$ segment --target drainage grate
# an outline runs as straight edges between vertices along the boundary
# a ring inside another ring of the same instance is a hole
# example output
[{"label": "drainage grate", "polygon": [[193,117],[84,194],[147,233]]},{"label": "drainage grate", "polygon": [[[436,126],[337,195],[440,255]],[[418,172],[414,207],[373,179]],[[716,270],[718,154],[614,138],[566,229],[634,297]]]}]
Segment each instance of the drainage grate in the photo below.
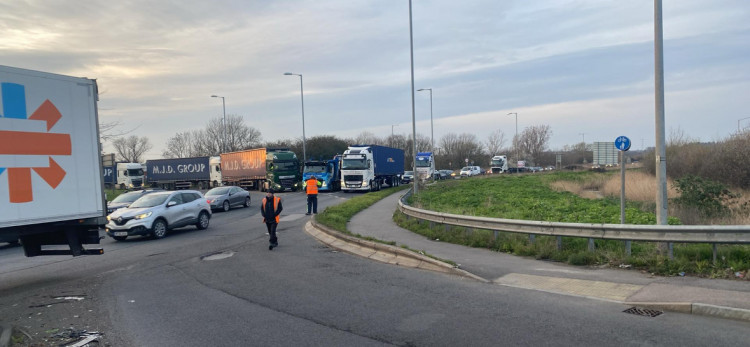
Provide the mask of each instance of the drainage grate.
[{"label": "drainage grate", "polygon": [[632,307],[630,308],[623,311],[623,312],[627,313],[632,314],[649,317],[655,317],[660,315],[664,312],[659,310],[640,308],[636,307]]}]

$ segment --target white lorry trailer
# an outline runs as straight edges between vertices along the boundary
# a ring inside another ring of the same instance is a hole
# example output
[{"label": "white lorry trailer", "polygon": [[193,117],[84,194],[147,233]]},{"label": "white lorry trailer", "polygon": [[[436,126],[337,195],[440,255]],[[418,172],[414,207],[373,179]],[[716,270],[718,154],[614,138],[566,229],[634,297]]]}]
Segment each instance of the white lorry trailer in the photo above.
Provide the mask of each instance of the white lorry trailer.
[{"label": "white lorry trailer", "polygon": [[[96,81],[4,66],[0,66],[1,107],[0,112],[0,235],[4,240],[16,239],[21,241],[26,256],[69,254],[75,256],[83,254],[102,254],[102,249],[84,249],[83,244],[99,244],[99,228],[106,224],[106,205],[103,189],[97,109],[98,93]],[[68,249],[42,249],[48,245],[68,245]]]}]

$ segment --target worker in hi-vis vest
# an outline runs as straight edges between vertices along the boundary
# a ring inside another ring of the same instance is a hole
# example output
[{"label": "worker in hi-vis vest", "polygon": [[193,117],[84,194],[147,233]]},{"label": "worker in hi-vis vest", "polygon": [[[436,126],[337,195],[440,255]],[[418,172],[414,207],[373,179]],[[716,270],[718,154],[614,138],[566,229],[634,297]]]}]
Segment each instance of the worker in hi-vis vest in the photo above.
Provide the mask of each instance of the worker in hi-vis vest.
[{"label": "worker in hi-vis vest", "polygon": [[270,188],[267,192],[267,196],[262,200],[261,207],[261,213],[263,217],[263,221],[267,226],[269,237],[269,250],[272,250],[273,248],[278,246],[278,242],[276,234],[276,230],[280,219],[279,215],[283,209],[281,198],[274,196],[274,191]]},{"label": "worker in hi-vis vest", "polygon": [[318,187],[322,186],[322,182],[315,177],[315,175],[313,175],[305,182],[306,186],[307,200],[307,211],[306,215],[310,215],[312,213],[317,214],[317,203]]}]

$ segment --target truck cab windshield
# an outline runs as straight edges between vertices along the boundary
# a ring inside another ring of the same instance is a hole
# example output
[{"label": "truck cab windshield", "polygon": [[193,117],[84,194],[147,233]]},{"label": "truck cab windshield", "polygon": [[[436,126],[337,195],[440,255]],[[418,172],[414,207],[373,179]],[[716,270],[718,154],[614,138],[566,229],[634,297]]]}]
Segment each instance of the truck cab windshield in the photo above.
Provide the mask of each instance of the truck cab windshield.
[{"label": "truck cab windshield", "polygon": [[416,166],[419,167],[430,167],[430,161],[428,160],[417,160],[416,162]]},{"label": "truck cab windshield", "polygon": [[273,164],[274,166],[274,170],[281,171],[291,171],[298,170],[298,163],[295,161],[284,161],[280,162],[278,161],[274,161]]},{"label": "truck cab windshield", "polygon": [[325,173],[326,171],[326,166],[320,165],[306,165],[304,171],[306,173]]},{"label": "truck cab windshield", "polygon": [[494,166],[501,166],[505,163],[504,162],[501,158],[500,160],[491,160],[491,165]]},{"label": "truck cab windshield", "polygon": [[368,165],[366,159],[362,158],[364,159],[345,159],[343,160],[342,169],[347,170],[363,170],[368,169]]},{"label": "truck cab windshield", "polygon": [[144,173],[142,169],[128,169],[127,172],[127,176],[143,176]]}]

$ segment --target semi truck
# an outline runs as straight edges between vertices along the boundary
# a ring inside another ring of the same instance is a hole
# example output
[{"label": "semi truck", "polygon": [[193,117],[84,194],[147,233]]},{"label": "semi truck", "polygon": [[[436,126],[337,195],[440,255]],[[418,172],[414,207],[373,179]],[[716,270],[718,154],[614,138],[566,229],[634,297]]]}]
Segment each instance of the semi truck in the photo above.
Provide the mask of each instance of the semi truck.
[{"label": "semi truck", "polygon": [[102,174],[104,182],[105,188],[109,189],[115,187],[125,190],[126,189],[135,189],[140,188],[144,185],[145,179],[144,169],[141,164],[135,163],[127,163],[121,162],[111,166],[103,166]]},{"label": "semi truck", "polygon": [[189,189],[193,187],[200,189],[206,189],[210,187],[216,187],[220,185],[222,181],[222,177],[220,165],[221,162],[220,157],[211,157],[206,156],[202,157],[182,158],[146,160],[146,171],[147,183],[152,187],[159,187],[165,189]]},{"label": "semi truck", "polygon": [[295,191],[302,187],[301,173],[298,159],[295,153],[285,148],[260,148],[221,154],[221,164],[222,180],[225,185],[239,186],[247,190],[251,189],[264,191],[271,189],[278,191],[290,190]]},{"label": "semi truck", "polygon": [[[99,244],[99,229],[106,224],[106,205],[104,193],[97,107],[98,93],[96,80],[66,76],[4,66],[0,66],[1,109],[0,114],[0,240],[20,240],[26,256],[101,254],[102,249],[85,249],[84,244]],[[63,250],[57,245],[68,245]]]},{"label": "semi truck", "polygon": [[404,172],[404,151],[400,149],[376,145],[352,145],[343,153],[341,172],[343,182],[341,189],[346,192],[355,191],[376,191],[381,189],[384,184],[391,186],[396,186],[400,184],[400,177]]},{"label": "semi truck", "polygon": [[416,166],[415,175],[418,179],[422,180],[433,179],[439,179],[439,174],[435,170],[435,166],[434,157],[432,152],[418,152],[416,158]]},{"label": "semi truck", "polygon": [[341,185],[340,156],[336,156],[334,159],[323,161],[309,161],[305,163],[302,178],[304,187],[306,186],[306,182],[313,174],[318,180],[322,181],[322,186],[318,188],[321,191],[337,191],[341,189]]},{"label": "semi truck", "polygon": [[490,167],[490,172],[494,174],[499,173],[504,173],[508,171],[508,167],[507,156],[503,155],[496,155],[498,156],[494,156],[491,158]]}]

